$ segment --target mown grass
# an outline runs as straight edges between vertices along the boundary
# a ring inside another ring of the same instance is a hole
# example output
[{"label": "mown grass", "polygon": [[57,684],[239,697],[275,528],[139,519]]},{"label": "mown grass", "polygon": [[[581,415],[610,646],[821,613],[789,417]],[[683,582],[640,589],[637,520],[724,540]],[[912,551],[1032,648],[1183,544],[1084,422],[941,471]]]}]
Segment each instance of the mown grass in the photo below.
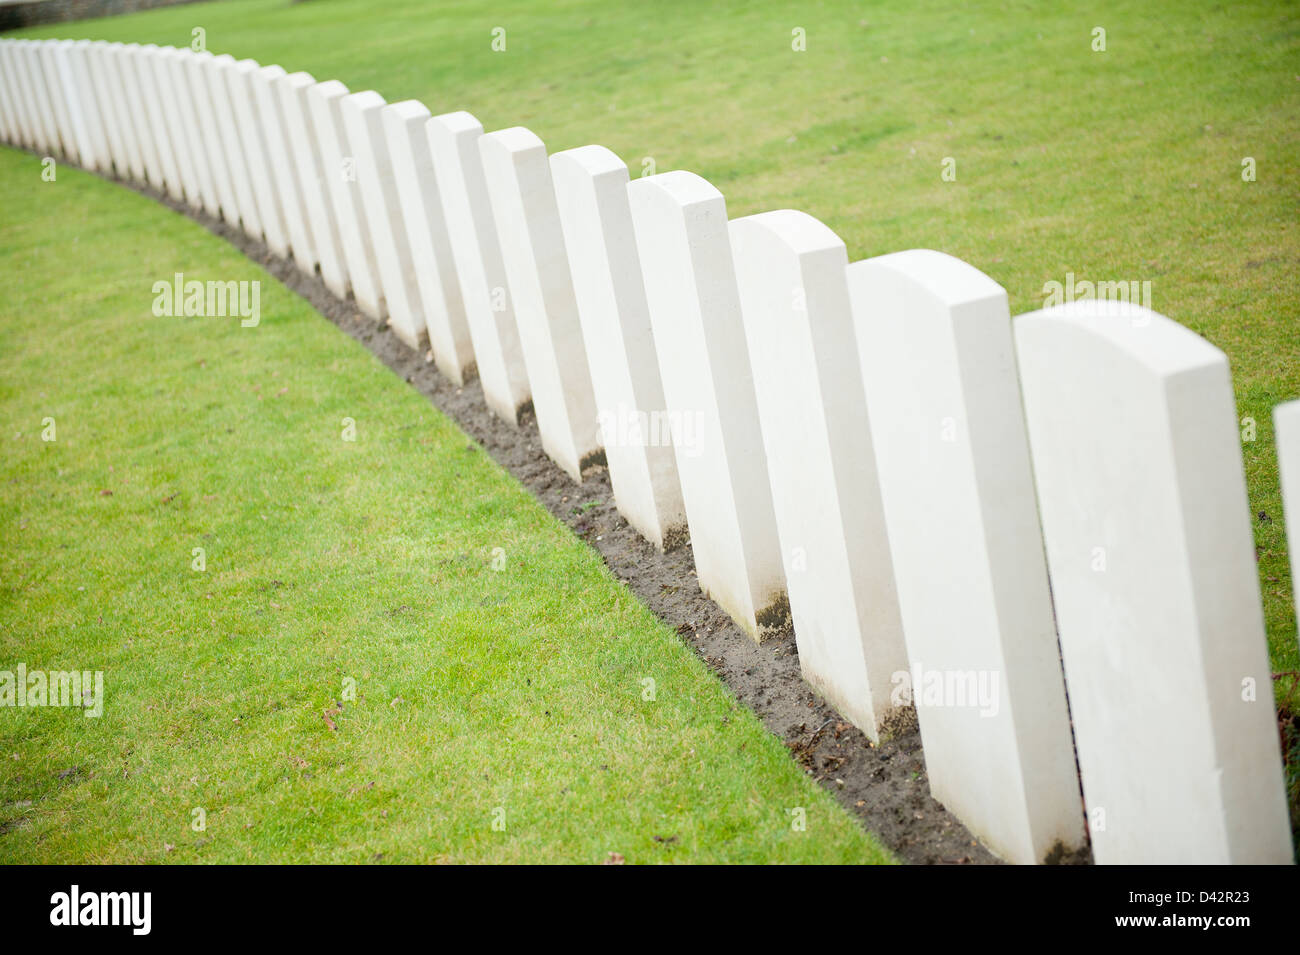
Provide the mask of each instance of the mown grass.
[{"label": "mown grass", "polygon": [[[603,861],[616,852],[630,862],[881,862],[891,858],[811,779],[679,639],[609,574],[600,560],[451,423],[362,348],[218,238],[146,198],[68,168],[44,183],[37,158],[0,149],[0,422],[0,670],[103,670],[105,707],[98,720],[73,709],[0,707],[0,862],[479,861]],[[178,272],[191,279],[261,280],[261,325],[244,329],[237,318],[155,318],[152,285]],[[793,808],[805,807],[807,831],[794,828]],[[194,570],[194,548],[204,548],[205,570]],[[342,439],[347,418],[355,422],[356,441]]]},{"label": "mown grass", "polygon": [[[188,45],[195,27],[205,28],[207,48],[380,91],[390,101],[416,97],[436,112],[469,108],[489,129],[526,124],[556,150],[598,141],[616,151],[636,173],[686,167],[709,178],[726,193],[731,216],[790,206],[815,214],[842,235],[855,259],[919,246],[945,250],[980,267],[1007,289],[1015,312],[1037,308],[1049,280],[1151,281],[1154,307],[1207,337],[1230,357],[1246,439],[1243,447],[1272,663],[1276,671],[1300,670],[1271,418],[1273,404],[1300,396],[1300,296],[1296,284],[1300,157],[1300,10],[1287,1],[1236,4],[1125,1],[1083,6],[983,0],[955,7],[937,0],[889,0],[869,5],[829,0],[811,6],[771,2],[608,4],[588,0],[468,2],[230,0],[26,31],[24,35],[76,37]],[[258,466],[239,479],[256,487],[277,477]],[[1300,708],[1292,680],[1278,681],[1278,695]],[[491,50],[494,27],[506,28],[506,52]],[[1257,181],[1242,181],[1242,159],[1255,159]],[[1106,51],[1093,52],[1094,28],[1106,29]],[[956,182],[940,178],[948,157],[956,160]],[[337,572],[361,573],[345,550]],[[806,51],[791,49],[795,28],[805,31]]]},{"label": "mown grass", "polygon": [[[1300,172],[1300,8],[1287,0],[1235,4],[1137,0],[1085,5],[980,0],[958,6],[939,0],[794,4],[764,0],[612,4],[587,0],[470,2],[230,0],[26,31],[31,36],[88,37],[186,46],[201,26],[209,49],[378,90],[390,101],[419,98],[435,112],[470,109],[489,129],[526,124],[556,150],[598,141],[620,154],[634,171],[687,168],[712,180],[726,194],[731,216],[790,206],[819,217],[843,237],[855,258],[924,246],[949,252],[982,269],[1008,289],[1014,312],[1041,306],[1049,280],[1151,281],[1153,307],[1207,337],[1231,358],[1240,415],[1254,422],[1254,438],[1243,445],[1272,661],[1276,670],[1300,670],[1271,417],[1274,404],[1300,396],[1300,242],[1297,238]],[[940,178],[946,157],[956,160],[956,182]],[[1246,156],[1256,160],[1256,182],[1241,179]],[[505,28],[506,51],[491,49],[495,27]],[[1106,30],[1106,51],[1093,51],[1096,27]],[[804,30],[806,50],[792,50],[794,29]]]}]

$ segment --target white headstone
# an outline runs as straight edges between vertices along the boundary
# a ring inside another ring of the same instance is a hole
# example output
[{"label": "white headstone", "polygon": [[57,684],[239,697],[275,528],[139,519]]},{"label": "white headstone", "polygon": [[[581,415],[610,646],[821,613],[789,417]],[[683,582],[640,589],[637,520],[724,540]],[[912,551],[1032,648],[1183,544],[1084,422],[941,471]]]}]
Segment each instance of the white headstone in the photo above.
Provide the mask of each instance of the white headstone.
[{"label": "white headstone", "polygon": [[156,65],[160,50],[155,44],[147,44],[139,48],[136,57],[139,86],[151,131],[154,139],[153,144],[158,160],[164,189],[169,197],[177,201],[184,201],[185,195],[178,157],[178,147],[164,109],[160,78]]},{"label": "white headstone", "polygon": [[280,98],[281,111],[286,123],[286,132],[310,234],[311,247],[319,264],[322,279],[331,292],[340,299],[346,299],[349,286],[342,245],[323,172],[323,153],[310,112],[307,90],[316,84],[314,78],[306,72],[295,72],[271,81]]},{"label": "white headstone", "polygon": [[17,130],[17,108],[12,99],[12,90],[5,72],[5,59],[7,55],[7,46],[11,41],[0,39],[0,138],[7,144],[16,144],[20,142],[20,136]]},{"label": "white headstone", "polygon": [[44,101],[44,96],[39,79],[35,74],[35,41],[18,39],[15,43],[15,63],[21,84],[24,89],[29,116],[33,130],[35,146],[38,151],[50,155],[59,153],[56,133],[52,134],[52,120]]},{"label": "white headstone", "polygon": [[119,58],[119,54],[122,44],[105,42],[92,47],[92,60],[98,59],[100,73],[104,96],[110,104],[107,118],[111,120],[111,135],[116,135],[115,162],[120,163],[117,172],[118,176],[127,182],[144,180],[144,170],[139,147],[135,139],[134,124],[127,108],[127,100],[122,75],[124,67]]},{"label": "white headstone", "polygon": [[550,160],[555,192],[587,355],[616,506],[629,523],[661,551],[686,542],[686,518],[661,381],[627,195],[628,169],[614,153],[601,146],[594,145],[552,154]]},{"label": "white headstone", "polygon": [[789,626],[789,608],[766,459],[740,309],[723,195],[707,181],[689,172],[676,171],[631,181],[628,193],[668,413],[676,428],[674,444],[700,588],[756,639]]},{"label": "white headstone", "polygon": [[202,208],[212,216],[220,215],[220,201],[212,168],[212,150],[206,143],[191,84],[189,65],[195,55],[191,51],[168,48],[163,51],[164,64],[169,73],[174,92],[175,105],[183,136],[188,146],[188,158],[197,195],[191,198],[191,204]]},{"label": "white headstone", "polygon": [[386,104],[382,96],[374,91],[364,91],[344,97],[340,103],[344,127],[356,164],[356,172],[362,198],[361,209],[367,220],[391,327],[401,340],[413,348],[423,350],[422,341],[428,337],[397,192],[382,126],[381,111]]},{"label": "white headstone", "polygon": [[13,144],[33,149],[35,138],[31,129],[25,86],[19,79],[14,63],[17,41],[5,39],[0,45],[0,78],[3,82],[13,110]]},{"label": "white headstone", "polygon": [[8,60],[14,40],[0,38],[0,83],[4,88],[0,95],[4,100],[8,118],[4,128],[5,142],[18,146],[23,144],[23,138],[21,108],[17,98],[18,91],[16,85],[9,75]]},{"label": "white headstone", "polygon": [[911,673],[905,682],[917,709],[931,793],[1000,856],[1018,864],[1042,863],[1057,846],[1071,852],[1087,842],[1018,381],[1007,295],[993,280],[956,258],[929,250],[913,250],[854,263],[846,270]]},{"label": "white headstone", "polygon": [[107,43],[101,41],[86,44],[84,53],[89,83],[96,89],[98,103],[101,110],[101,126],[107,145],[107,152],[117,176],[122,179],[127,179],[131,176],[124,130],[124,122],[120,115],[122,102],[116,83],[115,64],[108,59],[110,47]]},{"label": "white headstone", "polygon": [[68,123],[65,102],[56,64],[53,59],[54,40],[37,40],[32,44],[33,68],[42,96],[53,138],[60,153],[73,163],[78,161],[77,144]]},{"label": "white headstone", "polygon": [[190,139],[173,74],[172,61],[177,51],[171,47],[163,47],[149,51],[148,58],[153,71],[164,123],[179,178],[186,200],[191,207],[197,209],[202,207],[202,200],[197,169],[193,154],[196,145]]},{"label": "white headstone", "polygon": [[287,139],[288,130],[275,83],[288,74],[279,65],[270,65],[251,72],[248,79],[257,109],[262,140],[266,150],[266,161],[273,189],[279,201],[289,244],[296,264],[303,273],[314,274],[317,259],[310,239],[303,198]]},{"label": "white headstone", "polygon": [[27,98],[34,128],[38,150],[47,155],[62,155],[62,148],[53,119],[52,110],[48,103],[41,69],[39,65],[36,41],[20,40],[17,44],[17,65],[27,92]]},{"label": "white headstone", "polygon": [[418,101],[410,100],[383,107],[381,115],[393,169],[394,177],[431,349],[439,371],[460,386],[474,374],[473,347],[443,209],[440,188],[425,127],[432,114]]},{"label": "white headstone", "polygon": [[40,152],[47,154],[45,125],[40,112],[40,101],[31,74],[29,47],[32,41],[15,40],[12,49],[12,62],[16,80],[24,105],[24,110],[27,116],[31,138],[30,146]]},{"label": "white headstone", "polygon": [[42,128],[45,151],[51,155],[68,156],[71,147],[64,140],[63,133],[56,114],[56,107],[45,58],[43,41],[24,41],[24,51],[28,67],[28,80],[34,92],[37,112]]},{"label": "white headstone", "polygon": [[0,39],[0,115],[0,135],[5,143],[17,145],[21,140],[21,135],[18,130],[18,108],[13,99],[13,88],[7,74],[6,63],[9,45],[12,41]]},{"label": "white headstone", "polygon": [[161,173],[156,151],[153,146],[152,135],[143,101],[143,95],[140,90],[137,62],[139,47],[135,44],[114,44],[114,50],[119,82],[122,90],[125,113],[128,117],[131,140],[139,167],[136,179],[139,184],[149,184],[158,189],[161,182]]},{"label": "white headstone", "polygon": [[487,404],[494,414],[513,425],[518,423],[518,415],[530,402],[529,385],[477,143],[482,134],[482,125],[467,111],[432,117],[426,127],[473,346],[477,368]]},{"label": "white headstone", "polygon": [[53,141],[58,144],[61,153],[74,163],[79,161],[78,144],[67,113],[67,104],[55,58],[56,40],[40,40],[33,43],[34,71],[38,78],[38,85],[43,92],[43,99],[53,134]]},{"label": "white headstone", "polygon": [[594,396],[545,146],[530,130],[518,126],[485,135],[479,139],[480,154],[518,328],[543,449],[574,481],[581,483],[583,468],[603,457]]},{"label": "white headstone", "polygon": [[102,171],[110,171],[112,162],[108,138],[105,128],[105,106],[101,101],[104,92],[92,81],[91,68],[87,53],[92,44],[90,40],[64,41],[67,61],[70,68],[74,98],[77,100],[87,146],[93,159],[93,168]]},{"label": "white headstone", "polygon": [[1019,317],[1014,326],[1028,431],[1094,858],[1099,864],[1287,863],[1292,855],[1269,665],[1231,380],[1225,355],[1196,334],[1147,309],[1115,303],[1080,302]]},{"label": "white headstone", "polygon": [[51,73],[52,84],[61,96],[57,108],[64,126],[65,135],[72,140],[74,157],[85,169],[94,170],[98,168],[98,160],[89,131],[86,113],[86,103],[82,100],[72,59],[72,40],[52,40],[47,42],[45,48]]},{"label": "white headstone", "polygon": [[225,163],[242,228],[247,235],[259,241],[263,239],[263,225],[253,191],[252,178],[233,103],[231,74],[237,65],[229,54],[221,54],[204,60],[208,83],[209,95],[217,128],[217,133],[223,146]]},{"label": "white headstone", "polygon": [[17,108],[12,101],[12,88],[8,79],[5,65],[11,40],[0,38],[0,87],[0,103],[3,107],[4,118],[2,131],[5,143],[17,144],[20,140],[17,130]]},{"label": "white headstone", "polygon": [[321,150],[322,173],[329,196],[337,234],[342,246],[347,274],[356,304],[366,315],[378,320],[387,316],[366,218],[362,213],[360,188],[357,179],[357,161],[346,138],[339,106],[350,91],[341,82],[330,80],[306,89],[311,118]]},{"label": "white headstone", "polygon": [[143,111],[136,96],[135,75],[132,52],[125,43],[115,42],[109,45],[105,53],[111,76],[111,91],[114,95],[127,155],[128,168],[132,178],[138,185],[149,182],[150,169],[143,143],[147,128],[142,117]]},{"label": "white headstone", "polygon": [[261,68],[255,60],[244,59],[232,64],[226,75],[230,86],[232,107],[250,176],[253,196],[268,247],[273,254],[282,258],[288,256],[288,242],[280,196],[276,190],[269,163],[270,155],[263,133],[260,113],[253,89],[252,76]]},{"label": "white headstone", "polygon": [[26,139],[24,143],[28,148],[43,152],[44,133],[38,113],[38,102],[34,88],[28,76],[26,44],[31,41],[15,40],[8,43],[9,65],[17,98],[21,105],[21,112],[25,122]]},{"label": "white headstone", "polygon": [[1293,596],[1296,604],[1297,619],[1300,623],[1300,400],[1275,406],[1274,413],[1275,436],[1279,465],[1281,491],[1286,533],[1289,549]]},{"label": "white headstone", "polygon": [[874,741],[889,728],[898,704],[891,700],[894,674],[908,667],[873,454],[873,446],[845,279],[846,249],[839,237],[812,216],[787,210],[738,219],[729,224],[733,257],[801,669],[806,680]]},{"label": "white headstone", "polygon": [[20,40],[19,60],[27,84],[37,126],[39,149],[48,155],[62,156],[66,154],[55,119],[54,106],[49,94],[41,52],[40,41]]},{"label": "white headstone", "polygon": [[188,74],[190,97],[201,134],[222,219],[231,227],[238,228],[240,224],[240,208],[229,158],[229,152],[213,96],[214,57],[210,52],[201,51],[194,54],[184,62]]}]

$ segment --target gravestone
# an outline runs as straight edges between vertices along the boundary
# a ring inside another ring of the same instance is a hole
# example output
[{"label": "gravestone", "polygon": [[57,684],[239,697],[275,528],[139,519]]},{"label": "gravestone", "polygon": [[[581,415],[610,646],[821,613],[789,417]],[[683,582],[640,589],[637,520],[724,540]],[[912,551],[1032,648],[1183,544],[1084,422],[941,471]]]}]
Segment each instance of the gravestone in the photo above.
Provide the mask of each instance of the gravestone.
[{"label": "gravestone", "polygon": [[355,302],[364,313],[378,321],[387,315],[382,296],[379,276],[367,223],[361,208],[361,196],[357,176],[357,162],[346,137],[339,105],[350,92],[341,82],[330,80],[307,88],[306,93],[312,122],[321,151],[323,179],[328,192],[337,235],[343,249],[345,266]]},{"label": "gravestone", "polygon": [[1292,855],[1274,703],[1232,385],[1225,354],[1192,332],[1142,307],[1088,300],[1016,318],[1014,329],[1032,459],[1094,857],[1099,864],[1289,863]]},{"label": "gravestone", "polygon": [[33,130],[37,150],[46,155],[61,155],[62,151],[49,109],[44,98],[43,82],[36,73],[35,41],[20,40],[15,43],[15,63],[20,82],[25,90],[25,99]]},{"label": "gravestone", "polygon": [[120,115],[121,105],[120,96],[115,87],[115,79],[107,60],[108,43],[100,42],[87,43],[83,48],[88,83],[96,90],[96,97],[101,113],[101,128],[105,141],[106,154],[117,176],[122,179],[129,179],[130,172],[123,132],[124,123]]},{"label": "gravestone", "polygon": [[309,238],[323,281],[329,290],[340,299],[346,299],[349,286],[342,245],[323,172],[323,152],[310,112],[307,91],[316,84],[314,78],[306,72],[295,72],[275,79],[271,82],[280,100],[281,112],[284,117],[286,135],[310,233]]},{"label": "gravestone", "polygon": [[263,239],[263,227],[258,207],[253,194],[252,179],[233,104],[230,74],[234,71],[235,61],[229,54],[222,54],[203,61],[207,74],[209,96],[219,137],[223,147],[226,167],[241,225],[244,233],[259,242]]},{"label": "gravestone", "polygon": [[254,91],[252,77],[262,67],[253,59],[242,59],[229,66],[226,76],[229,86],[233,114],[245,155],[245,162],[249,173],[253,197],[268,247],[274,255],[283,258],[288,257],[288,241],[280,195],[276,190],[269,162],[270,156]]},{"label": "gravestone", "polygon": [[49,149],[60,156],[76,161],[76,144],[66,126],[62,105],[62,95],[51,60],[50,41],[33,41],[30,48],[31,74],[37,91],[39,105],[46,123]]},{"label": "gravestone", "polygon": [[478,372],[489,409],[506,423],[517,426],[520,413],[530,404],[531,394],[478,148],[483,126],[470,114],[464,111],[432,117],[425,126],[435,170]]},{"label": "gravestone", "polygon": [[81,97],[73,61],[72,40],[52,40],[47,42],[46,49],[55,87],[60,91],[61,95],[57,108],[61,116],[67,136],[72,140],[77,161],[85,168],[93,171],[99,169],[99,161],[90,132],[85,101]]},{"label": "gravestone", "polygon": [[847,253],[843,242],[821,222],[801,212],[786,210],[731,221],[730,234],[743,319],[801,668],[805,679],[872,740],[900,722],[899,704],[891,700],[894,675],[908,667],[873,454],[873,446],[845,279]]},{"label": "gravestone", "polygon": [[628,195],[668,413],[678,423],[674,446],[700,587],[754,639],[789,628],[789,609],[770,485],[731,254],[724,197],[711,184],[690,172],[676,171],[631,181]]},{"label": "gravestone", "polygon": [[201,138],[206,154],[221,217],[231,227],[240,228],[240,208],[234,184],[234,176],[213,97],[211,79],[214,57],[209,51],[198,51],[183,61],[188,77],[190,102],[201,133]]},{"label": "gravestone", "polygon": [[126,156],[127,168],[131,179],[138,184],[148,181],[143,149],[140,143],[140,121],[137,114],[138,109],[130,97],[130,87],[127,76],[129,65],[127,61],[128,54],[124,44],[116,42],[107,45],[103,52],[104,61],[109,78],[109,92],[112,97],[119,122],[119,128]]},{"label": "gravestone", "polygon": [[11,90],[4,75],[3,61],[5,54],[4,46],[8,42],[0,39],[0,139],[7,144],[15,144],[20,140],[17,131],[17,111],[11,99]]},{"label": "gravestone", "polygon": [[9,41],[0,39],[0,135],[5,143],[14,144],[20,143],[21,135],[18,130],[18,109],[13,100],[13,89],[7,76],[5,64],[7,56],[7,49]]},{"label": "gravestone", "polygon": [[57,41],[43,40],[36,43],[36,69],[40,72],[45,88],[50,114],[50,119],[65,156],[72,162],[80,162],[79,150],[80,146],[68,114],[68,102],[56,57],[57,53]]},{"label": "gravestone", "polygon": [[956,258],[928,250],[913,250],[853,263],[847,275],[904,633],[911,666],[907,681],[917,711],[931,793],[1002,858],[1020,864],[1041,863],[1058,846],[1070,852],[1086,844],[1080,793],[1020,395],[1007,293],[990,278]]},{"label": "gravestone", "polygon": [[18,78],[14,64],[16,41],[4,40],[0,45],[0,78],[3,82],[12,107],[13,119],[11,134],[11,142],[27,148],[34,148],[35,138],[32,132],[25,87]]},{"label": "gravestone", "polygon": [[141,47],[137,44],[127,44],[121,51],[122,74],[127,104],[132,114],[145,175],[144,183],[161,192],[166,190],[165,179],[158,146],[158,135],[154,130],[150,114],[145,104],[145,97],[141,83]]},{"label": "gravestone", "polygon": [[640,266],[627,196],[628,170],[621,160],[606,148],[593,145],[554,154],[550,160],[556,198],[586,350],[614,498],[621,515],[661,552],[687,540],[686,518]]},{"label": "gravestone", "polygon": [[61,158],[75,156],[75,144],[68,139],[60,121],[56,100],[57,87],[52,85],[52,75],[47,63],[46,43],[42,41],[29,41],[27,52],[29,64],[29,79],[36,94],[37,109],[45,131],[45,147],[48,152]]},{"label": "gravestone", "polygon": [[176,143],[165,114],[159,80],[159,75],[155,65],[160,49],[154,44],[146,44],[137,51],[135,59],[141,97],[154,141],[153,145],[159,164],[161,187],[171,199],[180,202],[185,200],[184,185],[181,176]]},{"label": "gravestone", "polygon": [[581,483],[583,467],[603,459],[595,401],[545,146],[539,138],[522,126],[482,135],[479,145],[487,189],[496,226],[544,452],[576,482]]},{"label": "gravestone", "polygon": [[202,208],[202,199],[194,153],[196,144],[189,137],[182,106],[178,101],[178,91],[172,75],[172,59],[176,54],[175,48],[164,47],[150,51],[149,60],[153,70],[165,127],[181,185],[188,203],[194,209]]},{"label": "gravestone", "polygon": [[288,74],[279,65],[268,65],[250,73],[248,79],[256,106],[272,184],[279,201],[289,244],[296,266],[308,275],[315,274],[316,258],[307,223],[303,196],[286,137],[288,128],[275,83]]},{"label": "gravestone", "polygon": [[89,149],[94,159],[94,169],[107,173],[111,171],[112,160],[108,135],[105,128],[106,118],[106,105],[102,100],[105,92],[93,82],[88,52],[92,45],[90,40],[66,41],[67,60],[71,71],[74,94],[80,106],[80,113]]},{"label": "gravestone", "polygon": [[56,121],[55,107],[48,81],[42,51],[45,45],[39,41],[24,41],[22,50],[28,83],[33,95],[34,109],[40,124],[42,139],[42,152],[61,157],[69,155],[69,145],[63,141],[60,127]]},{"label": "gravestone", "polygon": [[473,347],[443,209],[439,183],[426,130],[431,112],[415,99],[385,106],[381,114],[401,210],[401,217],[411,251],[413,269],[434,361],[441,372],[459,386],[475,374]]},{"label": "gravestone", "polygon": [[352,155],[356,157],[357,177],[361,192],[361,211],[366,219],[391,326],[400,339],[411,348],[423,351],[427,335],[407,237],[402,223],[400,203],[393,177],[392,166],[382,127],[381,110],[387,104],[376,91],[363,91],[344,97],[340,102],[341,113]]},{"label": "gravestone", "polygon": [[220,201],[215,182],[212,155],[216,150],[208,146],[204,139],[204,135],[191,86],[189,64],[193,58],[192,51],[168,48],[164,53],[165,62],[174,91],[175,101],[183,135],[188,145],[188,153],[197,192],[195,208],[201,208],[213,217],[220,216]]},{"label": "gravestone", "polygon": [[12,42],[11,53],[11,63],[24,112],[27,117],[31,148],[43,153],[48,153],[45,126],[40,113],[40,103],[35,86],[30,76],[30,60],[28,46],[32,41],[18,40]]},{"label": "gravestone", "polygon": [[1300,621],[1300,401],[1292,401],[1275,407],[1274,412],[1275,436],[1279,465],[1281,491],[1292,578],[1292,590],[1297,612],[1297,621]]},{"label": "gravestone", "polygon": [[35,111],[35,101],[34,94],[27,80],[22,46],[24,41],[18,40],[7,40],[4,47],[4,55],[0,60],[5,70],[4,74],[18,108],[20,130],[23,136],[22,143],[26,148],[38,151],[43,137]]}]

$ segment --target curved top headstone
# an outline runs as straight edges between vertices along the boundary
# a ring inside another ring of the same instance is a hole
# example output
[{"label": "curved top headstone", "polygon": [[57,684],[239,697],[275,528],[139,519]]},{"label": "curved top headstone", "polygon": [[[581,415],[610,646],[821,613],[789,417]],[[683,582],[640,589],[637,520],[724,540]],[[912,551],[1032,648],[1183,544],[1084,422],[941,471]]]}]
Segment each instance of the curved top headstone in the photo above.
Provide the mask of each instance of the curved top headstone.
[{"label": "curved top headstone", "polygon": [[1290,861],[1291,851],[1265,635],[1231,379],[1224,353],[1189,330],[1147,309],[1122,303],[1081,302],[1024,315],[1014,322],[1023,392],[1063,657],[1095,857],[1098,863],[1250,863]]},{"label": "curved top headstone", "polygon": [[1003,858],[1016,863],[1039,863],[1058,851],[1073,852],[1085,843],[1071,735],[1017,376],[1007,294],[1001,286],[967,263],[938,251],[910,250],[855,263],[847,269],[909,664],[908,682],[919,722],[932,794]]},{"label": "curved top headstone", "polygon": [[632,180],[628,193],[668,413],[681,426],[674,440],[685,508],[701,587],[755,639],[789,626],[789,612],[771,492],[729,238],[726,205],[722,194],[703,178],[683,170]]},{"label": "curved top headstone", "polygon": [[906,670],[907,662],[873,452],[873,437],[858,358],[846,279],[847,252],[844,242],[819,220],[796,210],[780,210],[732,220],[730,235],[783,561],[801,668],[806,680],[875,741],[900,717],[892,690],[894,673]]}]

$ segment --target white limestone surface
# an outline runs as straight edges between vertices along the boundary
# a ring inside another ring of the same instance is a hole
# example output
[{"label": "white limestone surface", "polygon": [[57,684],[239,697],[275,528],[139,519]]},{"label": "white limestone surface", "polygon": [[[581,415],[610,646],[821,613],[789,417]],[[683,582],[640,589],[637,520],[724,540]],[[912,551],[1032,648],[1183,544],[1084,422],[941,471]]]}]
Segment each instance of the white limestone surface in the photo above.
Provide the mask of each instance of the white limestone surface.
[{"label": "white limestone surface", "polygon": [[441,198],[440,187],[425,127],[432,113],[419,101],[410,100],[384,106],[381,117],[394,175],[403,225],[410,248],[413,270],[434,362],[442,373],[461,386],[475,374],[473,347]]},{"label": "white limestone surface", "polygon": [[1283,509],[1293,585],[1292,589],[1297,611],[1297,620],[1300,621],[1300,401],[1293,401],[1275,406],[1274,413],[1275,436],[1279,465]]},{"label": "white limestone surface", "polygon": [[473,115],[463,111],[431,117],[425,127],[438,181],[441,200],[479,376],[488,408],[505,422],[516,426],[519,414],[531,400],[531,392],[478,147],[484,129]]},{"label": "white limestone surface", "polygon": [[339,104],[346,136],[356,163],[356,174],[361,196],[360,213],[365,218],[391,327],[401,340],[412,348],[423,350],[423,342],[427,337],[409,246],[401,216],[400,204],[382,125],[381,110],[387,104],[376,91],[363,91],[344,97]]},{"label": "white limestone surface", "polygon": [[592,145],[555,153],[549,160],[587,357],[615,503],[623,517],[661,552],[686,542],[687,524],[670,427],[627,195],[629,177],[626,165],[606,147]]},{"label": "white limestone surface", "polygon": [[674,446],[699,583],[703,590],[755,640],[789,627],[789,608],[767,463],[738,296],[723,195],[706,180],[684,170],[633,180],[627,190],[668,413],[679,424]]},{"label": "white limestone surface", "polygon": [[358,181],[357,158],[353,153],[344,128],[340,105],[350,91],[341,82],[330,80],[306,88],[307,101],[320,150],[322,174],[329,196],[335,231],[341,244],[350,287],[357,306],[370,317],[381,321],[387,314],[378,269],[366,219],[361,206],[362,198]]},{"label": "white limestone surface", "polygon": [[326,287],[337,297],[345,300],[349,287],[344,253],[330,194],[324,175],[323,148],[314,123],[308,98],[308,90],[317,83],[309,73],[296,72],[272,79],[272,85],[279,97],[281,112],[285,122],[285,132],[309,232],[308,241]]},{"label": "white limestone surface", "polygon": [[931,792],[994,852],[1015,864],[1042,863],[1058,846],[1071,853],[1087,841],[1018,380],[1007,293],[992,279],[958,259],[930,250],[911,250],[854,263],[846,270],[910,668],[907,681],[918,716]]},{"label": "white limestone surface", "polygon": [[1088,301],[1017,317],[1014,329],[1031,452],[1094,857],[1098,863],[1287,863],[1293,859],[1268,657],[1235,405],[1226,355],[1167,317],[1127,304]]},{"label": "white limestone surface", "polygon": [[872,739],[877,741],[901,707],[891,699],[894,674],[908,667],[873,454],[873,447],[845,277],[847,253],[844,243],[824,224],[800,211],[784,210],[737,219],[729,224],[746,341],[750,358],[800,665],[805,679]]},{"label": "white limestone surface", "polygon": [[593,389],[545,146],[536,135],[521,126],[486,134],[479,139],[480,154],[512,301],[543,449],[575,482],[582,483],[582,468],[603,456]]}]

